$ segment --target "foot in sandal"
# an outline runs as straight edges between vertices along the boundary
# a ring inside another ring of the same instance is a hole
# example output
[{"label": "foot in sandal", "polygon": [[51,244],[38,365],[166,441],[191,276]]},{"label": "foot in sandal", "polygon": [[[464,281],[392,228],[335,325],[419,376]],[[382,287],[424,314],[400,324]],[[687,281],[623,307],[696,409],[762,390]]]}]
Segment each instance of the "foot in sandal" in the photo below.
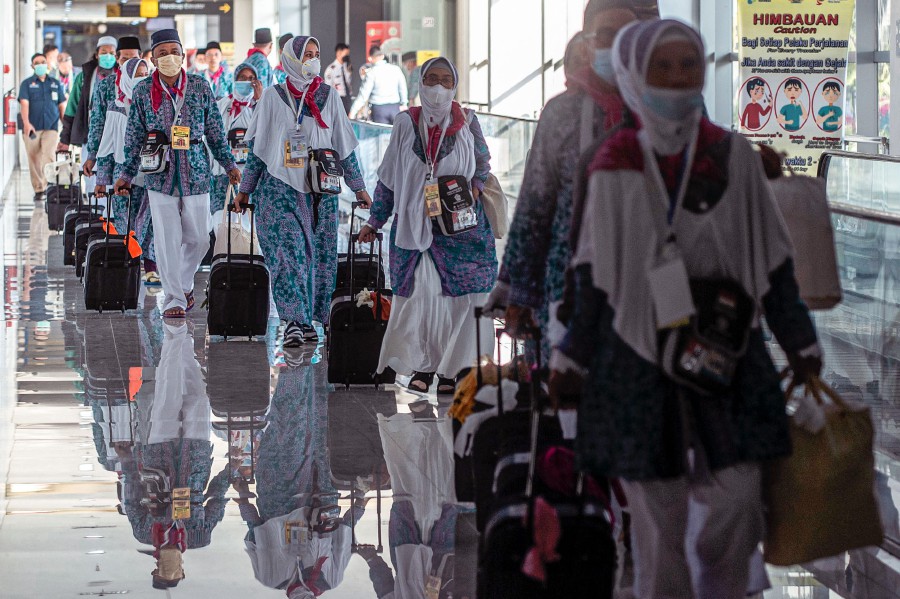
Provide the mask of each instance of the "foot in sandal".
[{"label": "foot in sandal", "polygon": [[408,388],[413,391],[421,393],[428,393],[429,390],[434,380],[435,373],[427,373],[415,372],[408,385]]}]

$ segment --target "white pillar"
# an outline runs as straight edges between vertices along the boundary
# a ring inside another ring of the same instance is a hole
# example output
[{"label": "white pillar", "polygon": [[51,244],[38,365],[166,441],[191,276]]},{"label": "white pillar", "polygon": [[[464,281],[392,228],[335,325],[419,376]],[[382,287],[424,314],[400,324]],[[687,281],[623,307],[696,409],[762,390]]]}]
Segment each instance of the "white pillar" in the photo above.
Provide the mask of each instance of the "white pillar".
[{"label": "white pillar", "polygon": [[19,9],[18,16],[17,30],[19,41],[19,69],[17,81],[20,81],[30,75],[31,56],[38,51],[37,44],[37,26],[35,6],[35,0],[28,0],[25,2],[16,3]]},{"label": "white pillar", "polygon": [[231,66],[236,66],[242,61],[251,45],[253,38],[253,27],[246,24],[253,23],[254,4],[253,0],[235,0],[233,3],[233,16],[235,25],[234,29],[235,57],[236,64]]},{"label": "white pillar", "polygon": [[[900,0],[891,0],[891,30],[890,39],[891,43],[890,50],[891,98],[900,98]],[[890,111],[890,124],[889,135],[892,155],[900,155],[900,105],[898,107]]]}]

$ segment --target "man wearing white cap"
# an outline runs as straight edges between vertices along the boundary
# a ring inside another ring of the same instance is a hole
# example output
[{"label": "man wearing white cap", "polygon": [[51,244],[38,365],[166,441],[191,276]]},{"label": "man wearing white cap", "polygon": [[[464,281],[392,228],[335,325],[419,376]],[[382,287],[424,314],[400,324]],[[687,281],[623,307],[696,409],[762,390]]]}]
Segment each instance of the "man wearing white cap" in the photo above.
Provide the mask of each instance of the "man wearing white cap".
[{"label": "man wearing white cap", "polygon": [[105,36],[98,40],[97,49],[93,58],[82,66],[82,72],[75,79],[65,112],[63,128],[60,138],[59,151],[68,151],[70,145],[83,146],[87,141],[89,130],[89,119],[91,104],[100,83],[107,77],[113,74],[117,63],[116,56],[118,43],[115,37]]},{"label": "man wearing white cap", "polygon": [[151,77],[135,86],[125,137],[125,163],[116,167],[115,193],[126,196],[133,180],[140,172],[144,173],[153,223],[157,263],[164,293],[163,309],[165,318],[183,318],[194,306],[194,276],[209,246],[209,200],[211,173],[204,137],[213,156],[228,174],[232,185],[240,184],[241,175],[234,161],[217,105],[211,89],[203,77],[184,72],[184,50],[176,29],[156,31],[152,37],[152,62],[158,68]]}]

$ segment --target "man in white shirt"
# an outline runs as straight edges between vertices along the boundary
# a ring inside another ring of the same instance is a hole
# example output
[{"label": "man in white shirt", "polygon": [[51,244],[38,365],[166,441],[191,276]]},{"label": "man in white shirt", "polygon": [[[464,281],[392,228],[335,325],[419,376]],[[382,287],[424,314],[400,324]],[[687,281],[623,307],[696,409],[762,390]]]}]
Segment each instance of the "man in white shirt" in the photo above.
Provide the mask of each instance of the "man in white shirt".
[{"label": "man in white shirt", "polygon": [[373,64],[350,111],[351,118],[356,117],[368,103],[371,109],[371,118],[373,122],[393,125],[395,117],[402,111],[408,110],[408,90],[404,73],[399,67],[386,62],[384,53],[379,47],[373,46],[369,54],[369,61]]},{"label": "man in white shirt", "polygon": [[336,90],[341,99],[344,104],[345,111],[349,114],[352,103],[352,70],[350,56],[350,47],[344,43],[338,43],[335,49],[336,60],[327,67],[324,74],[324,82]]}]

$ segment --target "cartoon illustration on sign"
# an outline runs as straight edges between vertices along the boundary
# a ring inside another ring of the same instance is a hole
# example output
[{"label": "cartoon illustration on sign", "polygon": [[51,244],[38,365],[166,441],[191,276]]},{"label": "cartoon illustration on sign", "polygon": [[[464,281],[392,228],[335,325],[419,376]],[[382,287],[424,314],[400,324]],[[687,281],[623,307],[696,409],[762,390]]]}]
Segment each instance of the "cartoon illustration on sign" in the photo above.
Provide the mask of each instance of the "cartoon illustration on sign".
[{"label": "cartoon illustration on sign", "polygon": [[844,121],[843,111],[841,107],[841,99],[843,92],[842,84],[837,79],[826,79],[821,85],[821,96],[825,104],[818,111],[815,120],[818,126],[824,131],[829,133],[833,133],[839,131],[843,127]]},{"label": "cartoon illustration on sign", "polygon": [[[772,109],[772,96],[766,81],[759,77],[753,77],[744,85],[749,101],[742,112],[741,121],[741,126],[745,129],[751,131],[758,131],[768,123]],[[764,121],[763,117],[767,117]]]},{"label": "cartoon illustration on sign", "polygon": [[786,131],[793,132],[799,131],[802,126],[805,122],[808,116],[808,111],[807,107],[803,105],[800,99],[803,93],[803,82],[798,78],[791,78],[786,80],[783,87],[784,93],[788,101],[780,110],[777,118],[779,123]]}]

